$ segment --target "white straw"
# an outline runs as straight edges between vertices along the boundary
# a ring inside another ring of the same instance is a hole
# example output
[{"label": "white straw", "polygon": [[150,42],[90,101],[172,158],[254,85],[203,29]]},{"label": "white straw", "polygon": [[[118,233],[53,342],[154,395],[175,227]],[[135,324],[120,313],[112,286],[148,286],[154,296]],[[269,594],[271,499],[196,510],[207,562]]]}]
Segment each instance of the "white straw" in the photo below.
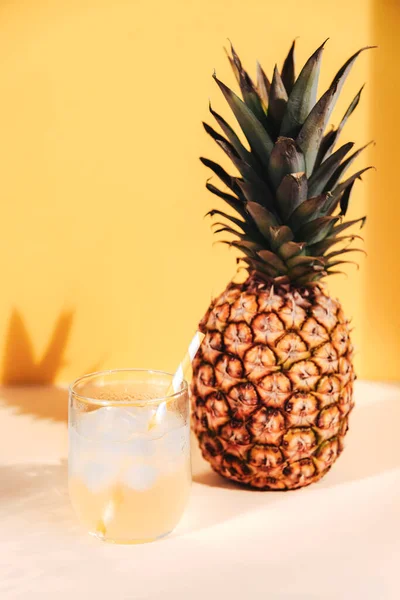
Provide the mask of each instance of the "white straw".
[{"label": "white straw", "polygon": [[[149,431],[162,422],[164,416],[167,410],[168,397],[175,393],[179,392],[193,360],[204,338],[204,333],[196,332],[190,343],[187,351],[182,361],[179,365],[173,377],[172,382],[166,393],[166,400],[160,403],[155,412],[150,420],[148,427]],[[119,504],[119,499],[114,493],[105,506],[101,520],[98,525],[97,530],[101,535],[105,536],[108,524],[115,518],[115,510]]]},{"label": "white straw", "polygon": [[200,332],[196,332],[190,343],[187,351],[183,359],[179,365],[173,377],[172,382],[167,391],[166,394],[167,399],[159,405],[149,424],[149,429],[152,429],[155,425],[160,423],[166,412],[166,404],[169,396],[180,391],[183,382],[191,366],[193,360],[204,338],[204,334]]}]

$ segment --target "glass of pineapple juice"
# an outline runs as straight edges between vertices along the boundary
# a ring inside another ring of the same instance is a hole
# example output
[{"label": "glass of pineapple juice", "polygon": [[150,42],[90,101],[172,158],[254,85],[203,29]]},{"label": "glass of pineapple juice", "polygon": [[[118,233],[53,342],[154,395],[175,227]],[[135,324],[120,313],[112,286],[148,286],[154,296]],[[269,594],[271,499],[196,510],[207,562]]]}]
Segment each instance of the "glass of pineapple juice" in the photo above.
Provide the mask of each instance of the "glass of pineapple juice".
[{"label": "glass of pineapple juice", "polygon": [[189,406],[187,382],[183,381],[176,392],[172,392],[172,374],[143,370],[114,370],[85,375],[70,385],[69,405],[69,491],[72,505],[79,519],[91,534],[105,541],[116,543],[144,543],[163,537],[172,531],[182,516],[188,499],[191,483]]}]

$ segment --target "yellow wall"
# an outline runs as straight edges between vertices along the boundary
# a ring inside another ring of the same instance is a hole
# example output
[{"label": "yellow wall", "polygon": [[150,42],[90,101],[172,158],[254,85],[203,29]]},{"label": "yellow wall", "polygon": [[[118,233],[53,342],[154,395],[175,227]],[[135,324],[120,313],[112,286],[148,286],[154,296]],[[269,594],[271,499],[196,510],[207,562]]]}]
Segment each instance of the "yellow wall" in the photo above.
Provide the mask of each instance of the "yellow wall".
[{"label": "yellow wall", "polygon": [[369,226],[366,230],[366,248],[368,252],[365,292],[365,310],[367,317],[363,323],[364,344],[362,357],[366,373],[372,378],[400,379],[400,312],[397,299],[400,292],[399,234],[400,222],[399,172],[400,156],[400,122],[397,116],[400,103],[400,87],[399,68],[400,52],[398,38],[400,27],[400,3],[395,0],[376,0],[373,15],[373,38],[379,46],[379,50],[374,54],[372,78],[374,89],[371,98],[371,131],[377,142],[377,150],[373,158],[378,171],[371,178],[368,208]]},{"label": "yellow wall", "polygon": [[[0,3],[0,192],[2,201],[0,251],[3,283],[0,306],[0,333],[4,339],[3,378],[6,382],[68,380],[93,368],[133,366],[173,370],[210,299],[230,278],[235,270],[234,258],[224,247],[212,246],[210,223],[202,218],[214,201],[204,188],[206,172],[197,159],[202,153],[217,158],[218,152],[203,132],[199,122],[207,116],[208,97],[225,115],[229,114],[211,78],[214,66],[222,79],[234,84],[222,47],[230,36],[249,67],[259,58],[270,73],[275,60],[281,61],[293,37],[298,36],[298,65],[329,35],[332,40],[326,45],[322,83],[326,87],[338,67],[360,46],[380,40],[382,31],[371,30],[372,0],[337,0],[334,5],[313,0],[274,2],[255,0],[176,0],[151,2],[147,0],[20,0]],[[381,346],[378,358],[370,349],[370,324],[382,323],[379,306],[384,293],[386,314],[390,313],[390,293],[394,288],[387,273],[374,285],[379,255],[389,254],[377,247],[383,235],[371,218],[369,244],[374,253],[349,280],[337,279],[330,285],[354,317],[359,369],[362,377],[395,377],[395,335],[390,333],[391,347]],[[368,120],[374,78],[385,68],[386,50],[382,51],[380,66],[372,72],[372,53],[361,57],[346,87],[335,117],[340,115],[363,81],[370,82],[343,139],[353,138],[361,145],[373,137],[387,140],[376,131],[378,120]],[[353,214],[364,214],[370,193],[382,180],[383,173],[366,175],[364,184],[357,184],[353,200]],[[385,167],[386,193],[390,195],[394,179]],[[383,114],[386,95],[373,96]],[[379,342],[380,329],[373,331],[374,344]],[[397,85],[393,75],[384,89]]]}]

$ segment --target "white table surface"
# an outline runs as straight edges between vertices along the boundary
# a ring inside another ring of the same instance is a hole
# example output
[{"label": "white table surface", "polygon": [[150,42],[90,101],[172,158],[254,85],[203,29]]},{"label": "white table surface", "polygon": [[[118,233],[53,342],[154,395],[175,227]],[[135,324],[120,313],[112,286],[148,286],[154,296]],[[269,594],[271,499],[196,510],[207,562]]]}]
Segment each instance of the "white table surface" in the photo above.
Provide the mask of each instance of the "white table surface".
[{"label": "white table surface", "polygon": [[392,600],[400,598],[400,385],[358,382],[356,388],[356,407],[352,415],[345,451],[328,475],[319,483],[295,492],[254,492],[236,488],[214,474],[194,449],[192,497],[184,519],[172,535],[156,543],[137,546],[118,546],[105,544],[87,535],[76,521],[68,500],[66,477],[67,438],[65,390],[54,388],[3,388],[0,392],[0,599],[62,599],[163,600],[252,600],[257,597],[266,600]]}]

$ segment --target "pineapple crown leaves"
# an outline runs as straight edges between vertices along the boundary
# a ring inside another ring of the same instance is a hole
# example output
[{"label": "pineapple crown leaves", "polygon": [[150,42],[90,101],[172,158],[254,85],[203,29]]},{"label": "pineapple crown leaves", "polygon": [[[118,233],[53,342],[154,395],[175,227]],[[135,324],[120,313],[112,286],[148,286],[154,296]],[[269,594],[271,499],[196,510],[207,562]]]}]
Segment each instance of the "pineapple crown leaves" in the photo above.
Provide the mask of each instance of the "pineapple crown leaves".
[{"label": "pineapple crown leaves", "polygon": [[217,210],[209,211],[209,215],[222,217],[225,222],[217,221],[214,233],[229,233],[233,238],[225,243],[240,250],[243,255],[238,259],[250,273],[265,280],[300,285],[315,285],[321,278],[338,272],[334,267],[347,261],[340,260],[341,255],[361,250],[347,247],[355,239],[363,239],[355,235],[338,235],[355,224],[364,225],[366,217],[349,221],[345,220],[354,183],[371,167],[364,168],[344,179],[345,172],[368,144],[350,154],[354,144],[350,142],[335,148],[344,126],[359,103],[363,87],[355,95],[338,126],[326,132],[327,125],[343,85],[357,57],[372,46],[363,48],[353,54],[337,73],[327,91],[317,100],[318,83],[322,55],[327,40],[309,57],[296,79],[295,72],[295,41],[291,46],[281,71],[275,66],[271,81],[258,62],[256,82],[246,72],[232,44],[227,54],[240,90],[239,96],[213,74],[214,79],[233,113],[247,144],[243,142],[227,121],[209,106],[210,113],[220,130],[204,123],[204,128],[234,165],[237,175],[231,175],[217,163],[207,158],[200,159],[228,190],[221,189],[208,180],[206,186],[209,191],[227,203],[232,210],[228,213]]}]

